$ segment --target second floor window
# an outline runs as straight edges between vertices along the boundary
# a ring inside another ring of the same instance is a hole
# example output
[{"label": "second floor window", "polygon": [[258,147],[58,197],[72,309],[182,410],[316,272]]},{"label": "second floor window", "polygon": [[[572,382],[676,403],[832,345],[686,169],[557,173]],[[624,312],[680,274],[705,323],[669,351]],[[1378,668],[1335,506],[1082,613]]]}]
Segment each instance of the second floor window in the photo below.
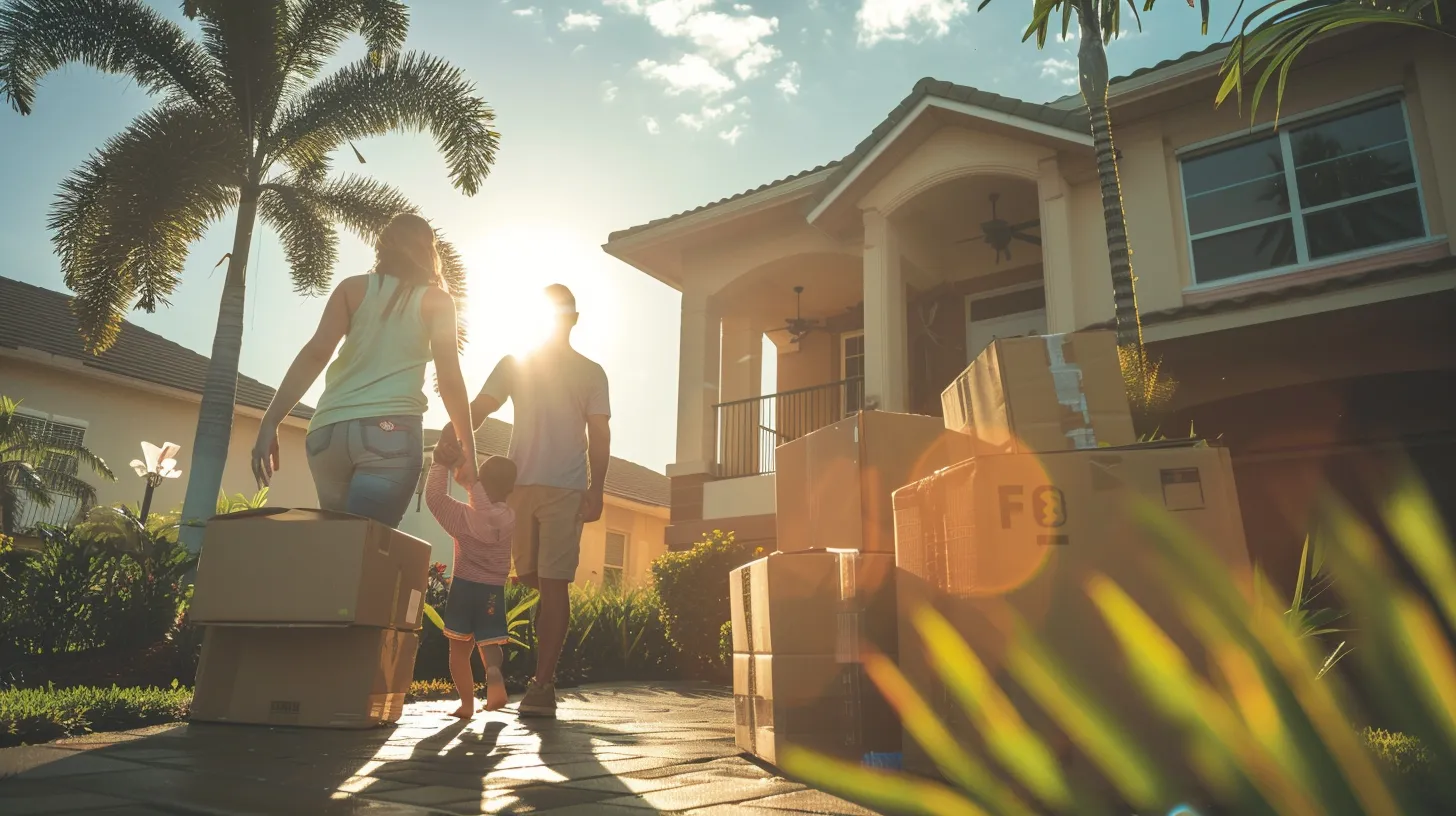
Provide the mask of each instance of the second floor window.
[{"label": "second floor window", "polygon": [[1404,107],[1400,100],[1388,100],[1230,147],[1202,153],[1182,160],[1182,177],[1195,283],[1204,284],[1290,268],[1426,237],[1427,231]]}]

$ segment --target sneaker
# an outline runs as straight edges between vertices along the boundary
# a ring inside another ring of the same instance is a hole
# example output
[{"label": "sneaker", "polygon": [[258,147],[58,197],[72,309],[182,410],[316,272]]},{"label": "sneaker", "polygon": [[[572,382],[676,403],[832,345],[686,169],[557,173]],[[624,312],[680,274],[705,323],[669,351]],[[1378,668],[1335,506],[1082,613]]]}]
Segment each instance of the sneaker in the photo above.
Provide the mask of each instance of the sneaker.
[{"label": "sneaker", "polygon": [[554,683],[542,683],[532,680],[518,706],[519,716],[528,717],[556,718],[556,699]]}]

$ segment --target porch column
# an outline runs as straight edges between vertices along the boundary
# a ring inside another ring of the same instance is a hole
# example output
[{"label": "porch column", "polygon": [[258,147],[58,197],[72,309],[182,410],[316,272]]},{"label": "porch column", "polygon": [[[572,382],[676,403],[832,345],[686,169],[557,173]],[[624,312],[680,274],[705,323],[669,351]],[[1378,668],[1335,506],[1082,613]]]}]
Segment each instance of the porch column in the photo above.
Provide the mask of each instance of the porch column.
[{"label": "porch column", "polygon": [[676,462],[669,472],[669,476],[711,473],[716,456],[716,427],[714,407],[719,401],[720,319],[706,295],[685,290],[682,297],[678,397],[677,450]]},{"label": "porch column", "polygon": [[1038,168],[1038,194],[1044,285],[1048,332],[1054,334],[1074,331],[1077,327],[1075,308],[1075,278],[1072,260],[1069,213],[1069,192],[1055,156],[1040,160]]},{"label": "porch column", "polygon": [[722,321],[720,402],[731,402],[761,396],[762,333],[754,330],[752,321],[744,317],[724,317]]},{"label": "porch column", "polygon": [[886,216],[877,209],[863,211],[864,227],[863,274],[865,362],[865,392],[867,400],[883,411],[902,412],[908,411],[907,302],[901,255],[894,229]]}]

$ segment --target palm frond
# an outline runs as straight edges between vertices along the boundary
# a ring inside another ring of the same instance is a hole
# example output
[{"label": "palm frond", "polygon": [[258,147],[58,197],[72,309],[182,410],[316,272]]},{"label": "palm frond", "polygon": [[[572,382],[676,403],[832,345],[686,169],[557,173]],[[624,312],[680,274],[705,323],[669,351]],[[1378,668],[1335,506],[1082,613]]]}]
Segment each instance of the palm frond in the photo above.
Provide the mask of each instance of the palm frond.
[{"label": "palm frond", "polygon": [[314,198],[319,206],[334,220],[372,246],[378,236],[394,217],[406,213],[416,213],[417,209],[402,193],[392,186],[367,177],[352,175],[343,175],[325,183],[303,187],[302,191]]},{"label": "palm frond", "polygon": [[406,37],[409,21],[407,5],[397,0],[301,0],[287,6],[284,25],[279,42],[279,61],[285,96],[300,91],[306,81],[314,78],[350,34],[361,33],[369,46],[369,58],[377,64],[397,54]]},{"label": "palm frond", "polygon": [[12,0],[0,9],[0,95],[20,114],[30,114],[38,84],[45,75],[71,62],[79,62],[104,72],[129,76],[149,92],[184,96],[199,106],[219,112],[227,104],[217,78],[210,70],[204,53],[178,26],[138,0]]},{"label": "palm frond", "polygon": [[[1439,0],[1304,0],[1299,3],[1271,2],[1258,8],[1243,19],[1239,32],[1230,42],[1229,51],[1220,70],[1224,80],[1215,99],[1220,105],[1234,93],[1242,110],[1245,82],[1257,72],[1258,78],[1250,100],[1250,120],[1256,120],[1266,86],[1276,80],[1274,121],[1277,126],[1288,74],[1307,45],[1318,37],[1352,25],[1396,25],[1421,29],[1456,39],[1456,21],[1442,13]],[[1241,2],[1235,14],[1235,22],[1243,7]]]},{"label": "palm frond", "polygon": [[460,70],[435,57],[411,53],[384,60],[379,66],[368,59],[348,66],[307,90],[281,112],[267,149],[294,167],[309,164],[347,142],[401,130],[430,130],[445,158],[455,187],[470,195],[477,193],[494,160],[500,135],[491,127],[495,116]]},{"label": "palm frond", "polygon": [[280,32],[285,26],[287,0],[250,0],[243,2],[228,0],[199,0],[190,8],[202,31],[202,47],[211,59],[214,70],[220,76],[237,108],[237,119],[251,154],[254,140],[262,136],[274,116],[283,85],[283,77],[276,57]]},{"label": "palm frond", "polygon": [[319,295],[328,291],[337,257],[338,240],[331,219],[321,208],[316,198],[287,185],[271,185],[263,191],[259,204],[259,211],[265,222],[277,232],[290,267],[295,291],[300,294]]},{"label": "palm frond", "polygon": [[99,352],[110,346],[133,296],[138,307],[152,312],[174,290],[191,245],[235,204],[244,161],[232,134],[204,109],[185,103],[166,103],[142,115],[125,131],[112,139],[64,183],[51,212],[50,226],[66,283],[77,294],[72,306],[88,349]]}]

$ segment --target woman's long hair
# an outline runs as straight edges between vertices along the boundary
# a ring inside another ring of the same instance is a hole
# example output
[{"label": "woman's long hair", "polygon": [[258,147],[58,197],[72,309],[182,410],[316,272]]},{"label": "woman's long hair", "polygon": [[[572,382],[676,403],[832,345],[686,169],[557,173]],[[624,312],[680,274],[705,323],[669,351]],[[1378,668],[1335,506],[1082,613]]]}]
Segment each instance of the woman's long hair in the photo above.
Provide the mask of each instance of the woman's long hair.
[{"label": "woman's long hair", "polygon": [[398,284],[383,312],[387,318],[399,307],[404,293],[418,286],[434,286],[444,289],[439,255],[437,250],[435,232],[427,220],[415,214],[402,214],[395,217],[381,233],[376,244],[376,262],[373,270],[375,274],[392,276],[397,279]]}]

